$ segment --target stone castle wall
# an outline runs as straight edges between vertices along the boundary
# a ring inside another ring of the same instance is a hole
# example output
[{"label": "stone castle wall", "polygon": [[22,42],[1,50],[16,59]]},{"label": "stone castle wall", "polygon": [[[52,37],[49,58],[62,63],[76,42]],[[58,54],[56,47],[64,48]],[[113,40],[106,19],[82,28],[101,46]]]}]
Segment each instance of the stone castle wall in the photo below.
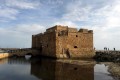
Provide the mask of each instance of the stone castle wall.
[{"label": "stone castle wall", "polygon": [[49,33],[41,34],[40,34],[33,36],[33,40],[32,45],[33,43],[32,48],[38,49],[40,52],[38,52],[42,55],[47,56],[54,56],[55,57],[56,56],[55,52],[56,54],[55,49],[56,49],[55,42],[55,32],[47,32]]},{"label": "stone castle wall", "polygon": [[84,58],[82,57],[87,58],[92,57],[96,54],[94,54],[93,45],[93,32],[92,30],[84,29],[80,29],[78,32],[76,28],[69,28],[66,26],[54,26],[54,27],[47,29],[45,33],[43,34],[39,33],[41,34],[33,35],[32,38],[32,48],[33,48],[37,49],[41,51],[40,54],[42,55],[54,57],[61,58]]}]

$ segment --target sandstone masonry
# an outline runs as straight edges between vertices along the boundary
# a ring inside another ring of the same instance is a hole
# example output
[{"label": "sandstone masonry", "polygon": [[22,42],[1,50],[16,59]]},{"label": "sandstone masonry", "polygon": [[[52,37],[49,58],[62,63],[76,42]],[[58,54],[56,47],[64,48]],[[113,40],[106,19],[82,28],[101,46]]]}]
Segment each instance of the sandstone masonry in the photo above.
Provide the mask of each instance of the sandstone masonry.
[{"label": "sandstone masonry", "polygon": [[48,56],[58,58],[91,58],[95,55],[93,47],[93,30],[84,29],[80,29],[78,32],[76,28],[70,28],[67,26],[55,25],[57,26],[52,27],[47,29],[46,32],[35,35],[32,35],[32,48],[35,49],[39,50],[39,54],[44,56]]}]

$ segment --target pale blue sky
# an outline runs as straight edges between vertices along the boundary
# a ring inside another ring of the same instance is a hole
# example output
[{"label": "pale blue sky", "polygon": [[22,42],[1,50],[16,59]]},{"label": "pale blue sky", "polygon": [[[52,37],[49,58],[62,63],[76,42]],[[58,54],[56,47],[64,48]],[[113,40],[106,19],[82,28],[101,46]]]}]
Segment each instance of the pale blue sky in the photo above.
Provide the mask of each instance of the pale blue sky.
[{"label": "pale blue sky", "polygon": [[31,35],[43,32],[48,28],[58,24],[63,25],[67,25],[71,27],[82,28],[94,29],[94,45],[96,48],[97,49],[103,49],[103,47],[108,47],[112,50],[115,46],[116,49],[120,49],[120,42],[119,44],[120,38],[120,0],[0,0],[0,47],[16,47],[20,48],[25,47],[31,47]]}]

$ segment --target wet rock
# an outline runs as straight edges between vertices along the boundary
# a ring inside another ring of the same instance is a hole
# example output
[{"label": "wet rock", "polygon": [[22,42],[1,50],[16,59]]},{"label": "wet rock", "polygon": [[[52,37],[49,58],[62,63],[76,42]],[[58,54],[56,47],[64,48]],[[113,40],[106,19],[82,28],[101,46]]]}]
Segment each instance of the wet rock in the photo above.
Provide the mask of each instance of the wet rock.
[{"label": "wet rock", "polygon": [[120,80],[120,63],[112,63],[110,64],[106,64],[109,66],[108,69],[108,70],[115,79],[116,80]]}]

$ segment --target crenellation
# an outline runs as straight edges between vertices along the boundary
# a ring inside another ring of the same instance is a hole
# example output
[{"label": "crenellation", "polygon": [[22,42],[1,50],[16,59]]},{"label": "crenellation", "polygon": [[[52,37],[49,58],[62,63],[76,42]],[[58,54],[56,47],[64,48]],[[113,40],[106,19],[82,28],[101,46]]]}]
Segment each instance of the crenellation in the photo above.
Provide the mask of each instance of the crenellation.
[{"label": "crenellation", "polygon": [[82,29],[84,28],[81,29],[77,32],[88,33],[88,29]]},{"label": "crenellation", "polygon": [[68,28],[68,32],[78,32],[76,28]]},{"label": "crenellation", "polygon": [[89,30],[88,33],[93,33],[93,30]]}]

